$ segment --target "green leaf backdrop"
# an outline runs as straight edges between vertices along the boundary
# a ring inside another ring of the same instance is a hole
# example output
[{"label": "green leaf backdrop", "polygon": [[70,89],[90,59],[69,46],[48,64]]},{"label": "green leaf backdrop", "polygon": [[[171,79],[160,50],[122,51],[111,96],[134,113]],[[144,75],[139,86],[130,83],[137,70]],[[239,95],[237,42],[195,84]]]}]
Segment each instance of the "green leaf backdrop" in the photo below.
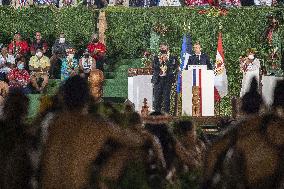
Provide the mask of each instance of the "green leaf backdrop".
[{"label": "green leaf backdrop", "polygon": [[[122,7],[109,7],[105,9],[108,27],[106,33],[107,40],[106,41],[108,50],[107,55],[110,60],[134,59],[142,56],[143,51],[150,47],[150,34],[153,27],[156,23],[163,23],[168,27],[168,31],[161,39],[169,43],[172,53],[179,55],[181,46],[184,24],[190,24],[190,33],[193,41],[200,41],[203,47],[203,51],[209,54],[214,63],[217,45],[217,39],[219,28],[219,23],[223,26],[222,30],[223,36],[223,45],[225,53],[225,61],[229,82],[229,95],[222,101],[221,106],[222,114],[231,114],[230,99],[234,96],[238,96],[240,90],[241,74],[239,71],[238,57],[244,53],[247,48],[251,47],[255,47],[259,52],[258,56],[264,60],[266,54],[265,49],[266,49],[265,42],[260,39],[267,25],[267,20],[266,16],[277,11],[284,12],[284,7],[253,7],[231,8],[226,16],[221,16],[202,14],[198,14],[199,8],[175,7],[130,8]],[[91,9],[84,7],[57,9],[54,7],[35,7],[15,10],[9,7],[0,7],[0,18],[1,22],[0,31],[0,42],[10,42],[13,32],[18,31],[22,32],[25,37],[33,37],[35,31],[40,30],[52,44],[59,32],[63,31],[67,34],[67,38],[76,45],[78,45],[78,40],[82,39],[85,44],[87,43],[96,26],[99,10]],[[283,40],[283,26],[280,26],[280,35]]]},{"label": "green leaf backdrop", "polygon": [[77,42],[82,39],[85,44],[89,41],[91,35],[96,28],[96,24],[97,20],[98,12],[97,10],[93,10],[85,7],[77,7],[58,9],[52,6],[48,7],[34,7],[19,9],[15,9],[10,7],[0,6],[0,42],[5,44],[10,42],[13,36],[13,33],[17,31],[21,32],[24,38],[33,38],[36,31],[40,31],[46,40],[52,45],[54,41],[60,32],[65,32],[68,40],[72,42],[75,47],[79,45]]}]

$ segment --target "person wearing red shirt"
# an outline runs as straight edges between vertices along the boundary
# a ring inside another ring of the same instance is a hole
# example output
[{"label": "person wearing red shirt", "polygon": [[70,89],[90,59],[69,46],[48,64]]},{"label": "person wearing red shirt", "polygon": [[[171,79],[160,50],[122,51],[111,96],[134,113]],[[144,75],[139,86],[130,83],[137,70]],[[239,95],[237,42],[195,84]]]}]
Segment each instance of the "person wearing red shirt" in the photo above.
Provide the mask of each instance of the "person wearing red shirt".
[{"label": "person wearing red shirt", "polygon": [[17,59],[17,67],[11,70],[8,75],[7,77],[9,81],[9,88],[19,88],[26,94],[28,94],[30,92],[28,86],[28,85],[30,82],[30,76],[27,70],[25,70],[25,59],[23,58],[19,59]]},{"label": "person wearing red shirt", "polygon": [[30,51],[32,56],[34,56],[36,53],[36,51],[38,48],[43,49],[43,53],[45,56],[48,49],[48,45],[45,40],[43,40],[40,32],[36,32],[35,35],[35,39],[30,45]]},{"label": "person wearing red shirt", "polygon": [[26,55],[29,51],[29,46],[27,42],[28,41],[23,41],[20,33],[16,33],[14,36],[14,38],[12,42],[10,43],[8,47],[9,51],[11,51],[15,56],[16,57],[18,58],[22,56],[26,56]]},{"label": "person wearing red shirt", "polygon": [[92,41],[88,44],[87,48],[90,54],[96,61],[96,68],[102,70],[103,72],[103,66],[105,61],[106,47],[103,43],[99,42],[98,35],[96,34],[94,34],[92,38]]}]

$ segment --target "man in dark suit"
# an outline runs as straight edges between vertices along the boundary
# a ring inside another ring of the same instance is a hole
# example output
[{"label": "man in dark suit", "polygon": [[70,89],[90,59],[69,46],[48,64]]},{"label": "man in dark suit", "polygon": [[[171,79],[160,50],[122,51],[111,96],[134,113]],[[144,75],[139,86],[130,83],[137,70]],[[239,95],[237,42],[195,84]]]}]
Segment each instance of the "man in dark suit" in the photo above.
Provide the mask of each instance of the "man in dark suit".
[{"label": "man in dark suit", "polygon": [[176,75],[177,69],[178,66],[176,57],[170,55],[168,45],[164,43],[163,43],[161,44],[160,45],[160,52],[157,57],[156,55],[154,58],[153,65],[152,63],[153,73],[152,82],[154,86],[153,85],[154,91],[154,103],[153,101],[154,110],[157,111],[161,112],[162,107],[162,103],[164,103],[164,111],[165,113],[169,113],[170,109],[170,102],[171,88],[176,79]]},{"label": "man in dark suit", "polygon": [[202,50],[201,46],[198,42],[196,43],[195,43],[193,48],[195,53],[191,56],[189,58],[185,69],[187,70],[189,65],[207,65],[207,69],[210,70],[212,70],[212,66],[210,62],[210,59],[208,55],[200,51]]}]

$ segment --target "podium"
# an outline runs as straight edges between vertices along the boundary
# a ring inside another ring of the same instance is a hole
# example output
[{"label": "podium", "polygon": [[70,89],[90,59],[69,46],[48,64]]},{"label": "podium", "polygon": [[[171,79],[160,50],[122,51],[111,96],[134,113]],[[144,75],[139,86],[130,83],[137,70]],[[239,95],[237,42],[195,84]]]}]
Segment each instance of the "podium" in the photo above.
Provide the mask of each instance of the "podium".
[{"label": "podium", "polygon": [[214,70],[207,70],[207,65],[193,65],[189,66],[188,70],[183,70],[182,73],[182,115],[195,116],[199,117],[200,116],[214,116]]},{"label": "podium", "polygon": [[128,98],[135,106],[135,111],[138,111],[140,114],[143,105],[144,99],[145,97],[147,100],[147,105],[148,105],[150,109],[148,110],[152,111],[153,95],[153,87],[151,82],[152,76],[152,72],[150,69],[144,68],[130,68],[128,71]]}]

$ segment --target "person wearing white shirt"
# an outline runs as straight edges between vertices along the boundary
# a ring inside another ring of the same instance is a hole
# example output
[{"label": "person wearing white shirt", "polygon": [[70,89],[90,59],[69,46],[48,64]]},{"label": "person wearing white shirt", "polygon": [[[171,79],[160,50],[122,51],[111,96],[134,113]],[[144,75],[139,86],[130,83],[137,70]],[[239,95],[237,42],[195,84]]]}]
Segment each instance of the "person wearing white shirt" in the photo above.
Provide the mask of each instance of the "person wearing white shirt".
[{"label": "person wearing white shirt", "polygon": [[7,63],[15,64],[15,57],[11,54],[8,53],[8,49],[5,45],[3,48],[2,46],[0,57],[0,65]]},{"label": "person wearing white shirt", "polygon": [[0,80],[6,81],[4,80],[6,80],[6,75],[10,72],[12,65],[16,64],[15,63],[15,57],[12,55],[8,53],[8,49],[5,45],[3,48],[2,46],[0,57]]},{"label": "person wearing white shirt", "polygon": [[272,0],[254,0],[254,4],[258,6],[272,6],[275,2]]},{"label": "person wearing white shirt", "polygon": [[247,52],[247,57],[243,58],[244,57],[240,57],[240,67],[242,74],[243,72],[242,86],[240,94],[241,98],[250,88],[250,86],[252,78],[254,77],[256,78],[258,83],[259,83],[259,79],[260,69],[261,67],[259,59],[255,58],[255,50],[253,49],[248,49]]},{"label": "person wearing white shirt", "polygon": [[158,6],[181,6],[181,4],[179,0],[160,0],[158,4]]}]

